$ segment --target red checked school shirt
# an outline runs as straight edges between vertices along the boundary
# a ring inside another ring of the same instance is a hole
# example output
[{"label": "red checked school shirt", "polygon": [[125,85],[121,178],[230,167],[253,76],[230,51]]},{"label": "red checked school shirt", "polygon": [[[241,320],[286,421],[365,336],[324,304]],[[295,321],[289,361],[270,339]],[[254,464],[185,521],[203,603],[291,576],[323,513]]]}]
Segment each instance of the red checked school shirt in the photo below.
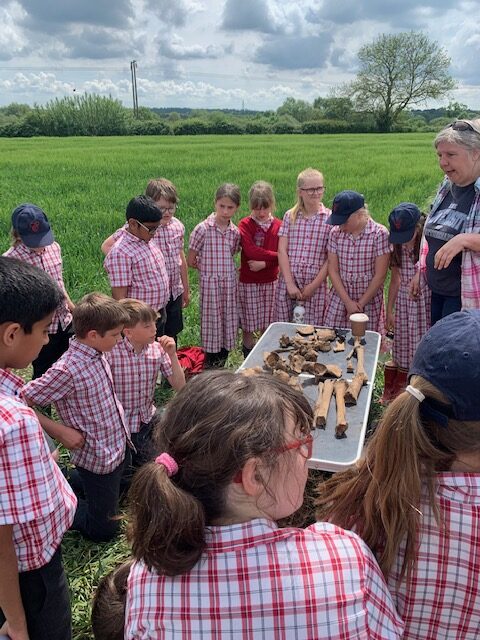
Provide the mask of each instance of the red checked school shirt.
[{"label": "red checked school shirt", "polygon": [[54,403],[61,420],[66,425],[82,431],[86,437],[84,447],[71,451],[71,461],[77,466],[97,474],[107,474],[117,468],[124,458],[126,443],[129,439],[129,433],[125,421],[123,409],[114,391],[112,373],[104,355],[93,348],[73,338],[67,351],[46,373],[26,385],[22,393],[28,400],[40,406]]},{"label": "red checked school shirt", "polygon": [[142,240],[126,231],[114,245],[104,260],[104,266],[107,272],[112,287],[127,287],[127,297],[139,300],[149,305],[156,311],[164,308],[169,300],[170,296],[169,278],[166,270],[165,261],[162,253],[156,245]]},{"label": "red checked school shirt", "polygon": [[[39,268],[44,271],[56,282],[63,293],[66,294],[66,291],[63,279],[61,250],[59,244],[55,242],[46,247],[44,252],[40,254],[33,251],[21,242],[12,247],[3,254],[5,257],[15,258]],[[57,333],[59,324],[63,330],[72,322],[72,315],[67,306],[66,299],[57,308],[48,329],[49,334]]]},{"label": "red checked school shirt", "polygon": [[477,640],[480,636],[480,474],[445,472],[436,475],[437,485],[436,496],[438,500],[441,524],[438,526],[425,494],[420,506],[421,516],[416,562],[410,576],[405,578],[401,584],[397,585],[405,550],[402,544],[392,571],[387,580],[390,591],[399,613],[405,622],[405,640]]},{"label": "red checked school shirt", "polygon": [[248,640],[314,640],[388,640],[402,637],[403,625],[395,610],[382,575],[369,549],[356,535],[327,523],[318,523],[306,529],[280,528],[268,520],[258,519],[249,522],[226,526],[208,526],[206,549],[199,561],[189,573],[171,577],[150,572],[142,562],[136,562],[130,571],[127,593],[125,639],[186,640],[210,638]]},{"label": "red checked school shirt", "polygon": [[18,398],[24,381],[9,371],[0,368],[0,525],[12,525],[13,541],[18,563],[19,573],[40,568],[49,562],[60,544],[65,532],[72,525],[77,503],[76,498],[50,454],[43,432],[34,411]]},{"label": "red checked school shirt", "polygon": [[110,365],[112,373],[115,391],[125,411],[125,421],[131,433],[138,433],[141,423],[148,423],[155,413],[154,394],[157,377],[160,371],[166,379],[172,375],[171,360],[158,342],[146,345],[138,355],[126,337],[116,345],[112,351],[105,355]]},{"label": "red checked school shirt", "polygon": [[[181,260],[180,253],[184,248],[184,239],[185,229],[183,223],[173,216],[171,220],[167,225],[160,224],[155,234],[150,242],[158,246],[163,255],[169,279],[171,295],[174,300],[183,293],[184,289],[181,278]],[[111,235],[116,242],[127,232],[128,224],[126,224]]]}]

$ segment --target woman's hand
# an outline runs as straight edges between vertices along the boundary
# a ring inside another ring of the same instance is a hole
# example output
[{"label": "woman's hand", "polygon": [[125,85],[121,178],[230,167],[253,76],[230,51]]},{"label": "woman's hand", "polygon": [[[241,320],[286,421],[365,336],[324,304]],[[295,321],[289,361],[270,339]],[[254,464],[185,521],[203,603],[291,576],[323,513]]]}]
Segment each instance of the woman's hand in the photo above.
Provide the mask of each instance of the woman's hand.
[{"label": "woman's hand", "polygon": [[394,329],[395,321],[395,317],[394,312],[387,312],[386,321],[386,327],[387,331],[393,331]]},{"label": "woman's hand", "polygon": [[453,258],[463,251],[464,247],[464,234],[458,234],[445,243],[436,253],[434,259],[434,269],[446,269],[450,264]]}]

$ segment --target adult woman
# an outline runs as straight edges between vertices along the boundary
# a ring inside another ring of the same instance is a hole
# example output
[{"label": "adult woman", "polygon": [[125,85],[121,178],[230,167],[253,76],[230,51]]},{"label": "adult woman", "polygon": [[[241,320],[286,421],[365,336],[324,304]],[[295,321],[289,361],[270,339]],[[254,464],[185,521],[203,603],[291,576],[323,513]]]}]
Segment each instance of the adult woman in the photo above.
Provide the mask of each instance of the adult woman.
[{"label": "adult woman", "polygon": [[292,513],[301,505],[307,476],[307,459],[311,453],[312,412],[306,399],[288,386],[267,375],[249,377],[226,371],[203,374],[190,381],[168,406],[157,431],[160,456],[137,472],[132,485],[129,535],[135,560],[128,578],[125,639],[197,638],[330,638],[401,638],[403,626],[394,609],[380,572],[367,547],[355,535],[323,522],[305,529],[278,528],[275,521]]},{"label": "adult woman", "polygon": [[389,406],[368,445],[363,459],[355,468],[335,475],[321,489],[316,515],[338,525],[353,528],[367,543],[377,556],[398,610],[405,623],[405,639],[476,640],[480,633],[480,590],[477,585],[480,566],[480,403],[478,396],[480,385],[480,310],[469,310],[451,314],[434,325],[419,344],[410,369],[410,385]]},{"label": "adult woman", "polygon": [[[421,257],[421,270],[426,276],[427,282],[432,292],[431,319],[432,325],[441,318],[460,309],[480,308],[480,120],[457,120],[440,132],[434,140],[440,166],[445,174],[445,178],[437,194],[426,222]],[[418,290],[418,279],[412,283],[411,291],[414,296]]]}]

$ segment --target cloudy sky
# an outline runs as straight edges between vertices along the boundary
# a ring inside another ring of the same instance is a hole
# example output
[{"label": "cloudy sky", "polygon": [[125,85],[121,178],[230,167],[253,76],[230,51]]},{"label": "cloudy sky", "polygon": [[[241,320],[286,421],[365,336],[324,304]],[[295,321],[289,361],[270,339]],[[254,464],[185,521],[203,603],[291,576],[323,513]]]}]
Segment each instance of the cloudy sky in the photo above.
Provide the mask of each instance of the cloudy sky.
[{"label": "cloudy sky", "polygon": [[137,60],[138,104],[146,106],[275,109],[289,96],[311,101],[318,96],[327,96],[333,88],[354,78],[358,48],[383,33],[421,30],[444,46],[452,60],[451,71],[459,86],[451,98],[480,110],[480,1],[408,0],[231,0],[0,0],[0,105],[12,102],[38,103],[84,91],[110,95],[121,100],[127,107],[131,105],[130,61]]}]

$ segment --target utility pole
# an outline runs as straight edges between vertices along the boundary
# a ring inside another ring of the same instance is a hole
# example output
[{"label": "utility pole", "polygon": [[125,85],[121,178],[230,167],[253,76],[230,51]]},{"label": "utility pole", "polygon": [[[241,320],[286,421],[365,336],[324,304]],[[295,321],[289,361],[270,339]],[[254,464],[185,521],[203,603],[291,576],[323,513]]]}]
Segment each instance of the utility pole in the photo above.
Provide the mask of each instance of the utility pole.
[{"label": "utility pole", "polygon": [[137,64],[136,60],[132,60],[130,64],[132,81],[133,106],[133,112],[136,119],[138,116],[138,102],[137,85],[136,72]]}]

